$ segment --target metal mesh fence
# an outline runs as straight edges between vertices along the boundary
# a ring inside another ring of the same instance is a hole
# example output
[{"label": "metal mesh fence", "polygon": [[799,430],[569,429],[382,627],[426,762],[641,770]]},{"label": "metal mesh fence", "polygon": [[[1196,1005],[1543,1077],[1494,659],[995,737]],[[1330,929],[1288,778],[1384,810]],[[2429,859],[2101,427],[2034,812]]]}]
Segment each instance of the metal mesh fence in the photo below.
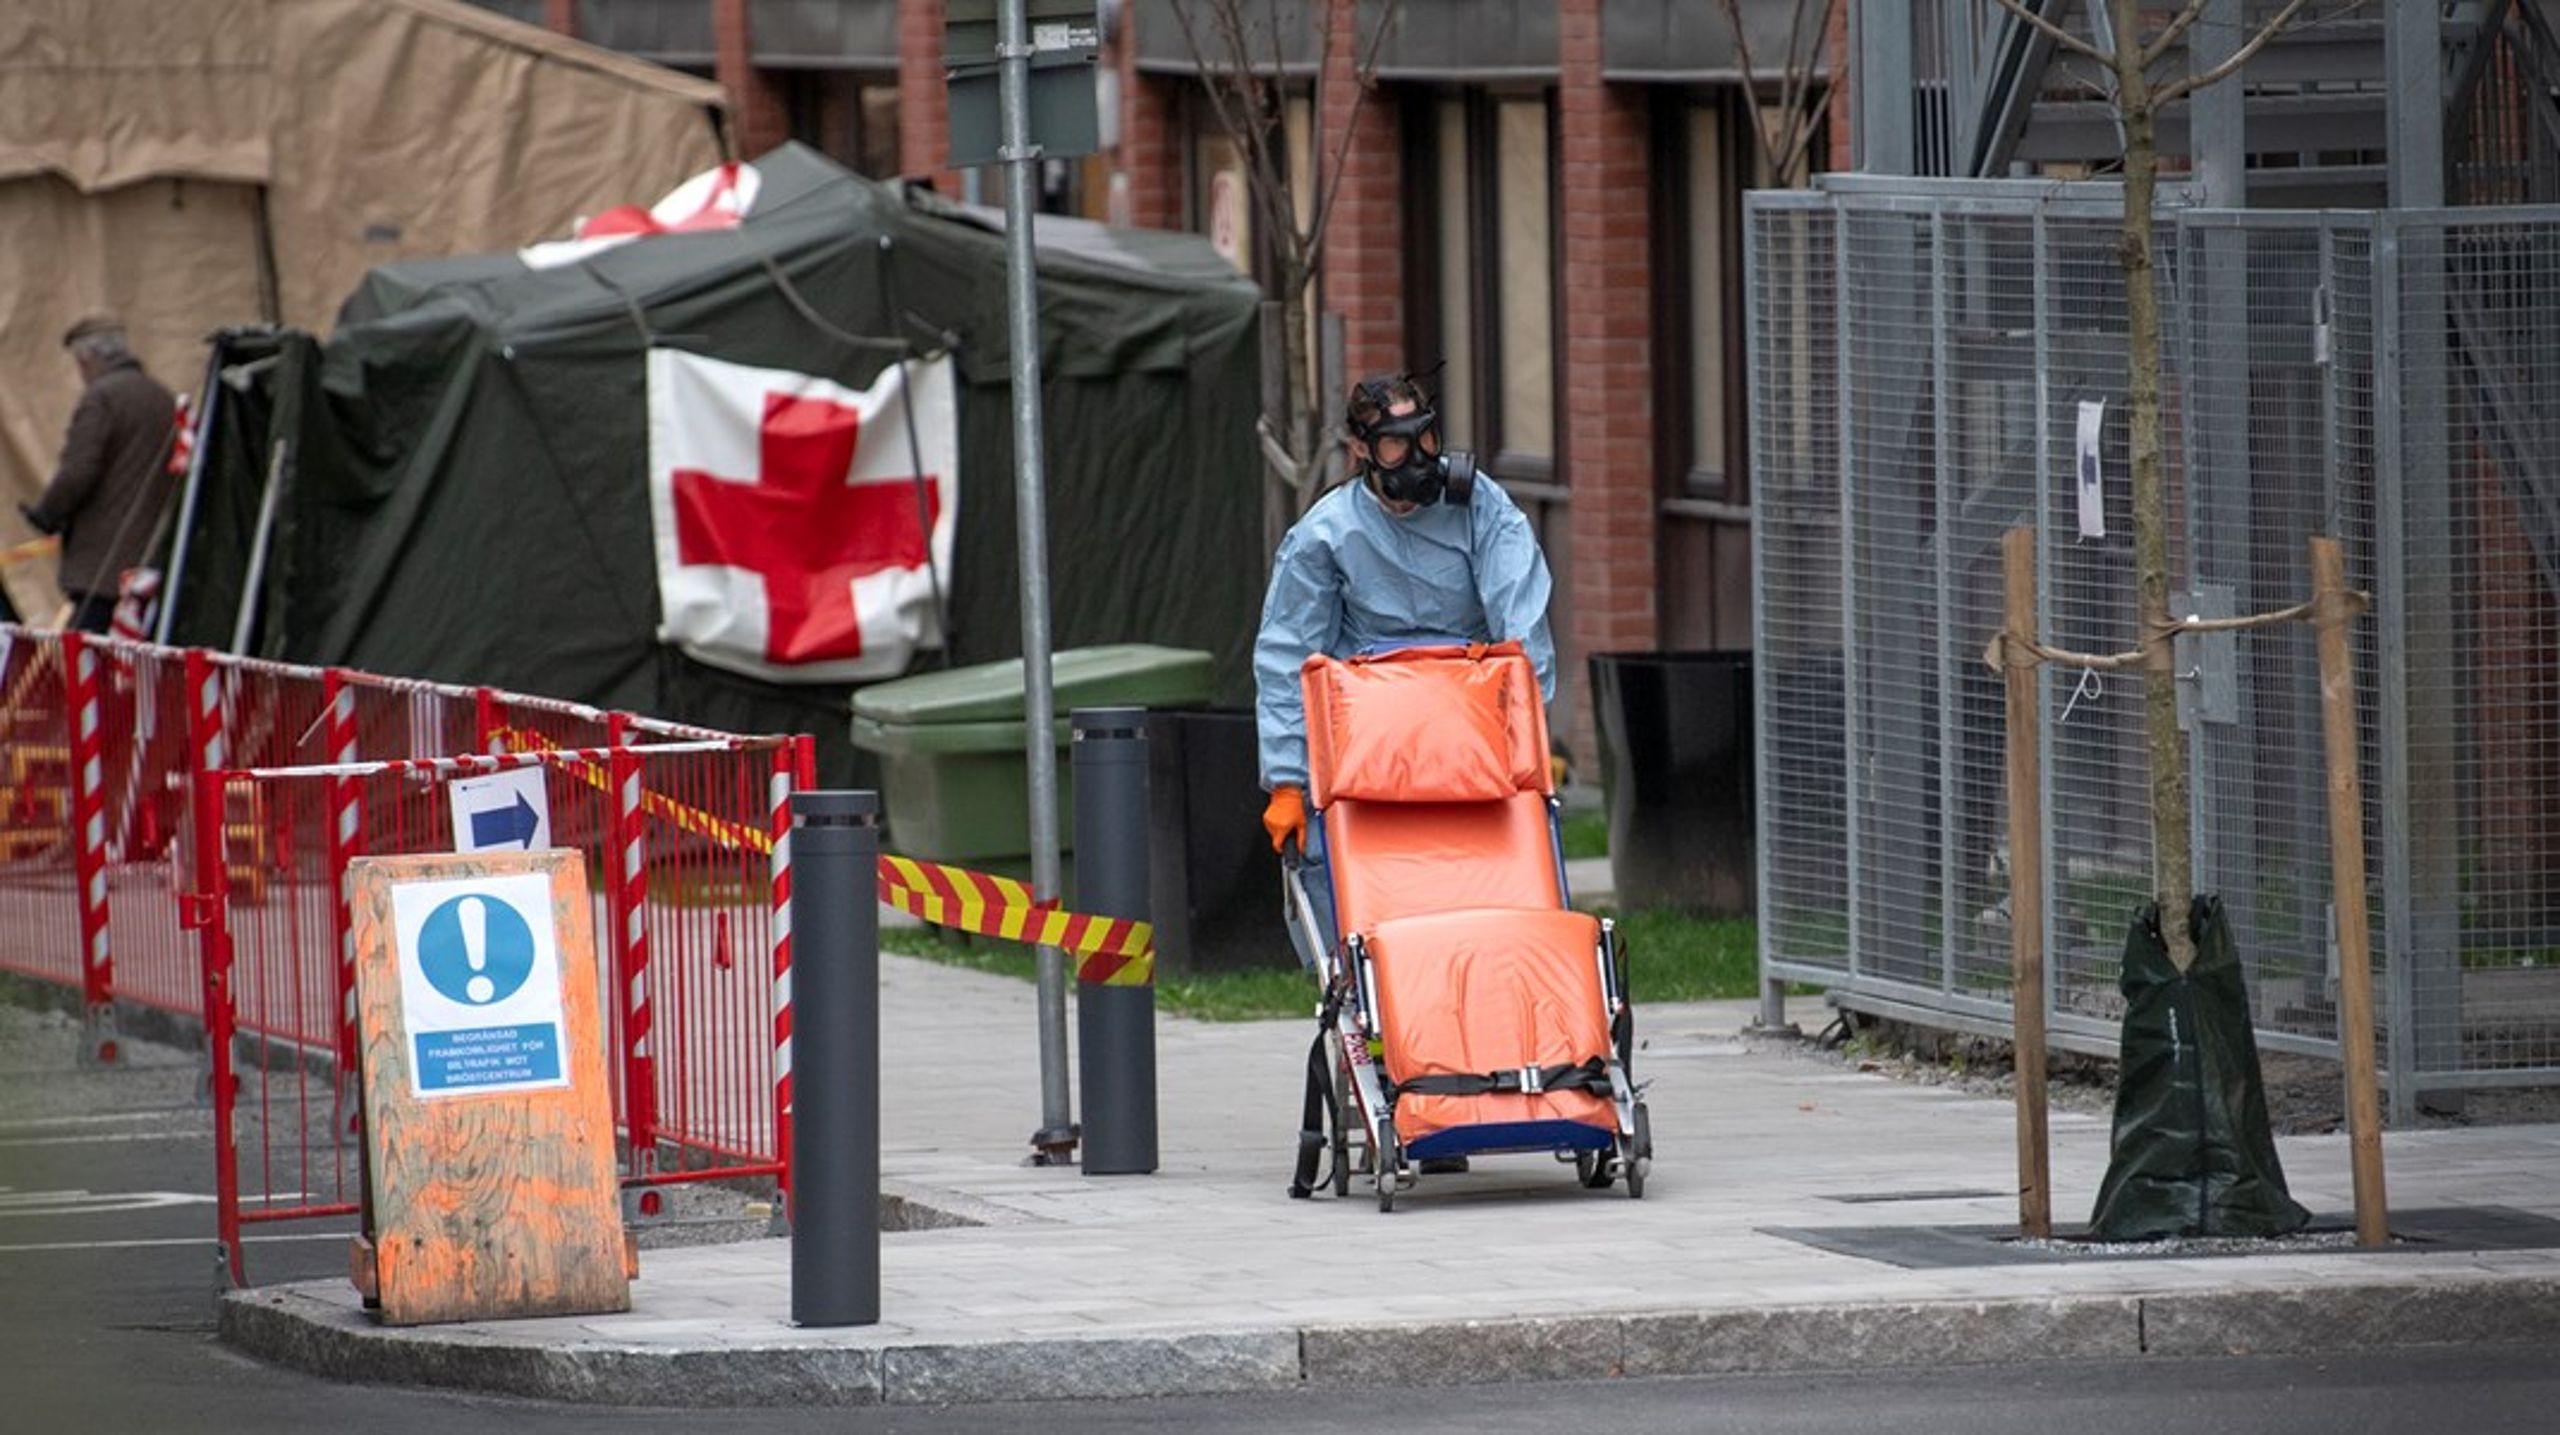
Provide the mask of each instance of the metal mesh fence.
[{"label": "metal mesh fence", "polygon": [[2405,790],[2409,827],[2401,880],[2387,895],[2410,965],[2392,975],[2408,1028],[2393,1027],[2390,1053],[2431,1081],[2560,1067],[2560,210],[2462,210],[2439,222],[2401,226],[2377,270],[2397,280],[2397,327],[2410,371],[2397,428],[2401,462],[2395,527],[2386,533],[2384,582],[2406,596],[2384,665],[2405,670],[2407,683],[2385,695],[2385,784]]},{"label": "metal mesh fence", "polygon": [[1845,965],[1849,950],[1846,896],[1851,878],[1846,843],[1841,530],[1839,463],[1840,403],[1837,283],[1837,215],[1816,195],[1781,192],[1763,195],[1746,235],[1757,286],[1749,313],[1753,383],[1754,571],[1761,576],[1754,606],[1758,715],[1756,730],[1763,788],[1786,799],[1757,803],[1762,948],[1769,956],[1825,970]]},{"label": "metal mesh fence", "polygon": [[[2112,186],[1848,179],[1815,194],[1754,195],[1748,217],[1762,796],[1762,956],[1767,975],[1828,984],[1857,1005],[1960,1028],[2006,1033],[2009,937],[2001,687],[1981,653],[2000,621],[1999,535],[2022,523],[2038,532],[2039,629],[2056,647],[2108,653],[2136,644],[2118,201]],[[2421,1089],[2560,1079],[2560,211],[2215,213],[2164,208],[2157,237],[2174,605],[2217,617],[2286,607],[2308,592],[2306,539],[2335,535],[2376,611],[2354,629],[2371,918],[2394,1103],[2405,1112]],[[2197,887],[2223,897],[2245,957],[2262,1041],[2298,1051],[2334,1051],[2336,981],[2317,670],[2307,627],[2181,638],[2177,671],[2193,793]],[[2150,805],[2138,676],[2041,669],[2049,1023],[2059,1044],[2112,1049],[2123,933],[2151,886]],[[2086,409],[2097,404],[2104,535],[2082,531],[2076,440]]]},{"label": "metal mesh fence", "polygon": [[[2353,586],[2373,590],[2378,534],[2372,416],[2371,222],[2362,216],[2190,215],[2181,243],[2178,363],[2186,400],[2182,447],[2197,481],[2183,487],[2180,520],[2190,557],[2185,610],[2216,617],[2286,607],[2307,591],[2304,551],[2315,533],[2340,540]],[[2180,659],[2196,808],[2193,832],[2198,890],[2221,895],[2245,964],[2261,1033],[2280,1046],[2289,1037],[2316,1048],[2335,1039],[2337,982],[2318,676],[2313,632],[2292,626],[2184,640]],[[2359,680],[2365,838],[2371,871],[2380,872],[2377,627],[2368,621],[2348,630]],[[2390,944],[2378,883],[2367,885],[2376,952]]]},{"label": "metal mesh fence", "polygon": [[1945,942],[1942,862],[1948,859],[1938,804],[1938,769],[1952,732],[1939,705],[1936,675],[1945,629],[1944,552],[1935,537],[1936,355],[1931,284],[1940,256],[1941,227],[1926,209],[1875,205],[1848,208],[1842,215],[1840,263],[1849,280],[1842,298],[1843,391],[1858,396],[1843,419],[1844,467],[1853,479],[1844,524],[1844,590],[1851,645],[1847,676],[1850,856],[1861,878],[1848,916],[1852,940],[1866,967],[1889,982],[1943,989]]},{"label": "metal mesh fence", "polygon": [[[2130,477],[2122,463],[2129,424],[2124,392],[2125,300],[2113,197],[2103,194],[2045,218],[2041,294],[2032,322],[2044,373],[2033,431],[2038,502],[2038,626],[2053,645],[2085,652],[2122,651],[2136,642]],[[2047,963],[2057,1033],[2110,1033],[2121,1011],[2115,984],[2128,918],[2148,893],[2152,853],[2141,684],[2137,675],[2039,669],[2045,776]],[[2078,520],[2076,439],[2083,403],[2099,410],[2103,537],[2083,537]],[[2155,271],[2164,281],[2175,272],[2175,232],[2163,225]],[[1978,613],[1974,631],[1986,635],[2000,625],[1997,607]],[[2164,425],[2177,413],[2178,391],[2163,383]],[[1996,713],[1984,741],[2002,741]],[[2180,481],[2172,446],[2170,483]]]}]

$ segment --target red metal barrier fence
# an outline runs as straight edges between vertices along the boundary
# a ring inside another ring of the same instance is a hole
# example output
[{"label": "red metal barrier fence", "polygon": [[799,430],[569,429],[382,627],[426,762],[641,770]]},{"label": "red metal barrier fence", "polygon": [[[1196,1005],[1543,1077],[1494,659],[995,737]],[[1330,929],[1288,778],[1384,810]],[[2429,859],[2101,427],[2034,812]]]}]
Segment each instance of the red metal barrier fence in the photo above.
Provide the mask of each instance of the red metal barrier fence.
[{"label": "red metal barrier fence", "polygon": [[61,642],[54,636],[0,627],[0,968],[64,986],[80,985],[80,937],[71,806],[69,719]]},{"label": "red metal barrier fence", "polygon": [[176,898],[189,881],[188,774],[192,771],[184,661],[172,651],[105,639],[90,639],[83,645],[101,656],[107,830],[100,854],[108,888],[104,913],[113,967],[112,997],[173,1011],[199,1015],[201,991],[193,950],[180,925]]},{"label": "red metal barrier fence", "polygon": [[0,967],[78,990],[93,1016],[88,1056],[111,1061],[117,1001],[204,1020],[216,1109],[218,1217],[235,1278],[243,1278],[242,1225],[356,1212],[359,1191],[347,864],[358,857],[452,849],[451,778],[515,767],[544,770],[554,845],[583,850],[596,905],[607,1046],[632,1206],[646,1215],[664,1183],[754,1176],[787,1185],[788,793],[814,779],[809,738],[746,738],[553,700],[0,626]]}]

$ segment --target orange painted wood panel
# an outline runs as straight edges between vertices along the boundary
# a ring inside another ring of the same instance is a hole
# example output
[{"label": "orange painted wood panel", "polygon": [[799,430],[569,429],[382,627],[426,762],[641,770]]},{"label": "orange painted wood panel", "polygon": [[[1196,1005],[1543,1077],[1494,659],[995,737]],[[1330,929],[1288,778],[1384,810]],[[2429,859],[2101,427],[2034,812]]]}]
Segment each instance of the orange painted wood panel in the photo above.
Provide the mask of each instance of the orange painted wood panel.
[{"label": "orange painted wood panel", "polygon": [[[350,864],[367,1180],[380,1318],[389,1325],[626,1311],[630,1308],[610,1095],[601,1040],[591,907],[582,856],[575,851],[364,858]],[[469,887],[444,902],[418,928],[415,910],[448,890],[418,884],[521,879],[531,874],[547,882],[554,961],[527,960],[522,932],[497,904]],[[496,1015],[519,999],[539,1005],[556,978],[558,1030],[545,1038],[538,1023],[484,1038],[467,1030],[419,1030],[483,1002]],[[412,952],[401,951],[402,887],[410,888]],[[453,953],[468,949],[468,967],[453,965]]]}]

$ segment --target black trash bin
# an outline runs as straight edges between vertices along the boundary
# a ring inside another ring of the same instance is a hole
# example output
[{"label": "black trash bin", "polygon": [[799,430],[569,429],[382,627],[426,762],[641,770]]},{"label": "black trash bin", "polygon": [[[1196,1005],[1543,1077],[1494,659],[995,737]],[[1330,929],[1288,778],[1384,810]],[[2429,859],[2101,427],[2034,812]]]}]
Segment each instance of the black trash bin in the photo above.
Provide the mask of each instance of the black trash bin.
[{"label": "black trash bin", "polygon": [[1160,972],[1174,977],[1259,968],[1295,970],[1299,964],[1281,920],[1278,867],[1259,819],[1266,797],[1260,787],[1255,717],[1249,712],[1187,710],[1151,712],[1148,721],[1150,814],[1150,893]]},{"label": "black trash bin", "polygon": [[1751,915],[1755,906],[1752,653],[1744,650],[1593,654],[1589,660],[1609,828],[1611,866],[1620,910],[1666,905],[1716,915]]}]

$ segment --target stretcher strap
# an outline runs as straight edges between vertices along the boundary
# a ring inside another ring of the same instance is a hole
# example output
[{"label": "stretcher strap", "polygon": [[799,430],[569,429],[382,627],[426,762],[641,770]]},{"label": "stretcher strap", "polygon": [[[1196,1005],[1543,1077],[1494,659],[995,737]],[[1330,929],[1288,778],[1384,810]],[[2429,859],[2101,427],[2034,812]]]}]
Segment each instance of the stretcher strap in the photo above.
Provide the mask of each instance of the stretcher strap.
[{"label": "stretcher strap", "polygon": [[1334,1027],[1344,1001],[1339,987],[1328,991],[1319,1013],[1317,1033],[1309,1053],[1306,1090],[1295,1168],[1288,1192],[1292,1199],[1310,1198],[1319,1180],[1319,1168],[1324,1150],[1340,1133],[1341,1114],[1331,1095],[1331,1069],[1327,1059],[1326,1036]]},{"label": "stretcher strap", "polygon": [[1078,981],[1113,986],[1151,986],[1155,957],[1151,922],[1066,912],[1053,901],[1036,901],[1029,886],[1017,880],[885,853],[879,861],[879,900],[921,920],[983,936],[1061,949],[1076,956]]},{"label": "stretcher strap", "polygon": [[1330,1076],[1323,1030],[1319,1031],[1309,1051],[1305,1097],[1294,1172],[1287,1192],[1292,1199],[1309,1199],[1319,1181],[1319,1167],[1331,1137],[1330,1129],[1339,1118],[1330,1095]]},{"label": "stretcher strap", "polygon": [[1395,1095],[1473,1096],[1497,1093],[1538,1094],[1551,1091],[1576,1090],[1610,1091],[1608,1069],[1603,1058],[1593,1057],[1580,1063],[1522,1067],[1495,1072],[1470,1074],[1451,1073],[1422,1075],[1392,1085]]}]

